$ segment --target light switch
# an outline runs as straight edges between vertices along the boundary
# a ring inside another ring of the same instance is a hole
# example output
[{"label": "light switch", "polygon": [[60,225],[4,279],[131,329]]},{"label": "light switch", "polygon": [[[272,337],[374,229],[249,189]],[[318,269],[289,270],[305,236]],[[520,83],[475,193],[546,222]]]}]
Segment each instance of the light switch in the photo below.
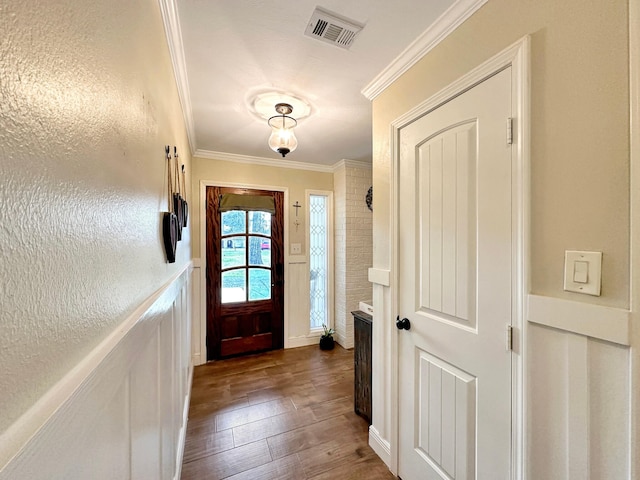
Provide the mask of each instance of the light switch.
[{"label": "light switch", "polygon": [[565,251],[564,279],[564,290],[584,294],[599,296],[601,289],[601,274],[602,252],[574,251]]},{"label": "light switch", "polygon": [[588,283],[588,262],[584,261],[574,261],[574,272],[573,279],[575,283]]},{"label": "light switch", "polygon": [[292,243],[291,246],[291,254],[294,255],[300,255],[301,253],[301,244],[299,243]]}]

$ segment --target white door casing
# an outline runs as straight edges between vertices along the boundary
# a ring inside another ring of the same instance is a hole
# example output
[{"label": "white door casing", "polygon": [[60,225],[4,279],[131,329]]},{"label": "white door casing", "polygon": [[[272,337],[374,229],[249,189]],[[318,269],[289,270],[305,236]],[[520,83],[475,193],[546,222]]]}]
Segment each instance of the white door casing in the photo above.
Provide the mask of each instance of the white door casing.
[{"label": "white door casing", "polygon": [[[404,480],[419,478],[522,478],[524,458],[523,420],[524,416],[523,350],[523,303],[527,290],[525,269],[528,181],[527,115],[528,107],[527,61],[528,41],[526,37],[392,124],[395,187],[396,247],[394,296],[398,314],[412,320],[411,331],[399,331],[392,359],[398,370],[396,410],[398,421],[394,468]],[[515,327],[514,352],[506,351],[506,325]],[[507,120],[513,116],[513,145],[507,145]]]}]

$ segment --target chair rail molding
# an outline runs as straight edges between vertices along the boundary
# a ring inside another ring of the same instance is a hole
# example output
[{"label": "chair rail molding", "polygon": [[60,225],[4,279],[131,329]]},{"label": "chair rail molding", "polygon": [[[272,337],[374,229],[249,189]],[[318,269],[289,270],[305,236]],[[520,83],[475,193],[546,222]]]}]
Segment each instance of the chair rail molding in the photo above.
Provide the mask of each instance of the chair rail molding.
[{"label": "chair rail molding", "polygon": [[193,369],[191,361],[191,262],[142,304],[15,423],[0,436],[0,480],[65,478],[69,480],[127,478],[155,478],[163,480],[179,478],[181,468]]}]

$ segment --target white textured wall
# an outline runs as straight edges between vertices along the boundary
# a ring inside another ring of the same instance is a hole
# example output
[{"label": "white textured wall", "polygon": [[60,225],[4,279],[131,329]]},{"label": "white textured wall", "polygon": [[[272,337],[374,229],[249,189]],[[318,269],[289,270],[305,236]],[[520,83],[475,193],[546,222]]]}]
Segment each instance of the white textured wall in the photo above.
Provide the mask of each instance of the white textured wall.
[{"label": "white textured wall", "polygon": [[[74,391],[67,396],[8,464],[3,465],[9,442],[0,442],[0,480],[177,480],[181,465],[192,373],[190,366],[190,293],[192,273],[188,264],[180,275],[144,303],[125,323],[121,329],[104,342],[63,382],[65,389]],[[43,411],[37,407],[26,423],[35,423]]]},{"label": "white textured wall", "polygon": [[353,319],[351,312],[358,309],[359,301],[372,301],[372,287],[368,280],[368,270],[372,264],[373,245],[372,230],[372,212],[366,207],[365,198],[371,183],[371,168],[354,166],[349,162],[345,162],[334,173],[335,227],[335,317],[336,340],[347,349],[353,347]]},{"label": "white textured wall", "polygon": [[346,168],[342,165],[334,174],[334,286],[335,295],[334,298],[334,327],[336,331],[336,338],[340,343],[345,341],[347,307],[346,306],[346,285],[347,253],[346,244],[347,232],[346,228],[347,220],[346,183]]},{"label": "white textured wall", "polygon": [[190,233],[184,229],[176,263],[167,265],[161,238],[161,212],[167,209],[164,144],[177,145],[189,173],[190,169],[187,139],[157,0],[4,0],[0,6],[0,72],[0,366],[0,434],[16,420],[122,322],[130,313],[190,261]]}]

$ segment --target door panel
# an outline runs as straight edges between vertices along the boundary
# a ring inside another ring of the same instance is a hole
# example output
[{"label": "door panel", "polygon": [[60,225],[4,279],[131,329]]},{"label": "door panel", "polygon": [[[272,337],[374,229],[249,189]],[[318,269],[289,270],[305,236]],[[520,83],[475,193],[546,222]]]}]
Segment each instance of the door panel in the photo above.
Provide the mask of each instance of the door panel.
[{"label": "door panel", "polygon": [[416,285],[423,285],[416,310],[423,309],[445,314],[454,320],[471,327],[475,327],[475,224],[476,220],[475,195],[476,142],[477,122],[473,120],[462,125],[455,126],[439,133],[420,146],[418,150],[417,176],[419,204],[418,211],[421,218],[419,236],[422,259],[420,270],[416,271]]},{"label": "door panel", "polygon": [[[283,207],[283,192],[216,187],[207,187],[207,360],[284,347],[283,292],[284,288]],[[274,198],[275,213],[239,209],[220,212],[220,197],[226,193],[256,196],[266,196]]]},{"label": "door panel", "polygon": [[399,332],[399,475],[405,480],[430,479],[485,479],[496,480],[509,478],[511,450],[511,354],[505,349],[505,329],[511,322],[511,148],[506,141],[506,121],[511,115],[511,72],[506,69],[400,130],[399,257],[398,313],[411,321],[411,330]]},{"label": "door panel", "polygon": [[475,461],[475,437],[476,407],[475,400],[476,378],[424,351],[417,349],[417,388],[421,399],[417,406],[416,418],[418,427],[417,449],[424,461],[441,470],[441,478],[472,479]]}]

